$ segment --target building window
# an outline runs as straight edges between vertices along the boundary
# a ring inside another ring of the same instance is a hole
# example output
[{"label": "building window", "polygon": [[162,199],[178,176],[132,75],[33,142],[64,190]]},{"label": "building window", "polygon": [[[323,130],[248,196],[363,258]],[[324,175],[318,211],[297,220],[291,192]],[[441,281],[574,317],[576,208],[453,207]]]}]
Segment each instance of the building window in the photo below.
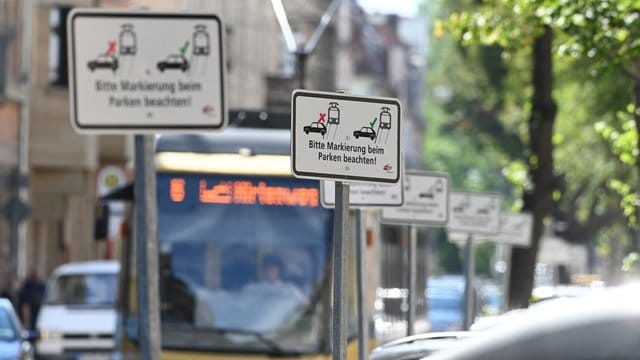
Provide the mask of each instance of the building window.
[{"label": "building window", "polygon": [[68,87],[67,40],[67,17],[72,8],[68,6],[59,6],[51,9],[49,15],[49,21],[51,30],[49,40],[49,82],[52,86],[63,87]]}]

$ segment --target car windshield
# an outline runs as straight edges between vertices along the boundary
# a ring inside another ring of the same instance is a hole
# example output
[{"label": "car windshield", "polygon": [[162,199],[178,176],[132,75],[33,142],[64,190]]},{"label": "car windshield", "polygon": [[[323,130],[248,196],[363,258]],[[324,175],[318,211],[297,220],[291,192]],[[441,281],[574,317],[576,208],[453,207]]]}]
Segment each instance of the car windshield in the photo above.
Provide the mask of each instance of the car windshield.
[{"label": "car windshield", "polygon": [[317,181],[282,178],[173,174],[158,174],[159,236],[161,244],[161,291],[164,346],[174,348],[186,347],[232,351],[269,351],[275,348],[288,352],[316,352],[321,343],[319,333],[321,325],[319,295],[323,288],[332,220],[331,212],[319,206],[319,187]]},{"label": "car windshield", "polygon": [[117,294],[117,274],[93,273],[95,274],[71,274],[58,276],[49,286],[47,291],[46,300],[46,304],[57,305],[92,306],[106,306],[110,307],[114,306]]},{"label": "car windshield", "polygon": [[19,334],[14,321],[11,315],[6,308],[0,307],[0,341],[13,341],[18,339]]}]

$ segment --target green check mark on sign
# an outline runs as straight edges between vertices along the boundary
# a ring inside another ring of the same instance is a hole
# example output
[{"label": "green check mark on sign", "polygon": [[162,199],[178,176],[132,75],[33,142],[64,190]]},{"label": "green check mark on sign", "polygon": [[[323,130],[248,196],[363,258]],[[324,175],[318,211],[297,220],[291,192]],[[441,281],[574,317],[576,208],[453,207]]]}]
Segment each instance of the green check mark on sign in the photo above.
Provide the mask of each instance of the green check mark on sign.
[{"label": "green check mark on sign", "polygon": [[189,41],[186,41],[184,45],[180,48],[180,52],[182,56],[184,56],[189,46]]},{"label": "green check mark on sign", "polygon": [[377,121],[377,118],[378,117],[374,118],[372,122],[370,122],[370,127],[371,125],[372,129]]}]

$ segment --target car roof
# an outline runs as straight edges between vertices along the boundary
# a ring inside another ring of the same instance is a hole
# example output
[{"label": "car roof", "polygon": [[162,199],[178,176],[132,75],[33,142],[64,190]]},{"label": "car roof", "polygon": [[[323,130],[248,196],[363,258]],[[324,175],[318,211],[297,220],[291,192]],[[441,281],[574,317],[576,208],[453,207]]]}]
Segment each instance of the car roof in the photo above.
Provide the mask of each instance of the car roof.
[{"label": "car roof", "polygon": [[218,132],[197,134],[163,134],[157,139],[156,146],[156,152],[183,152],[206,153],[216,152],[225,153],[238,153],[243,149],[251,149],[251,153],[274,155],[287,155],[291,154],[290,129],[264,129],[228,127]]},{"label": "car roof", "polygon": [[469,337],[479,335],[478,333],[459,331],[461,332],[441,332],[427,333],[401,338],[383,345],[374,349],[371,354],[370,358],[377,360],[392,360],[415,359],[447,348],[454,345],[456,342]]},{"label": "car roof", "polygon": [[559,301],[551,300],[546,304],[526,311],[501,325],[483,332],[483,336],[473,337],[465,346],[435,354],[434,359],[540,359],[544,358],[597,359],[635,359],[640,351],[640,309],[636,301],[640,296],[640,284],[614,289],[610,289],[593,295]]},{"label": "car roof", "polygon": [[11,320],[17,328],[17,329],[21,330],[22,326],[17,314],[10,300],[5,298],[0,298],[0,308],[1,308],[5,309],[8,313]]},{"label": "car roof", "polygon": [[8,299],[4,298],[0,298],[0,307],[7,308],[13,308],[12,304]]},{"label": "car roof", "polygon": [[120,268],[119,261],[104,260],[106,261],[92,261],[69,263],[63,265],[57,268],[53,273],[59,276],[60,275],[82,274],[91,273],[118,273]]},{"label": "car roof", "polygon": [[444,332],[432,332],[414,335],[394,340],[389,342],[382,345],[382,347],[389,347],[413,342],[417,342],[427,340],[443,339],[469,337],[477,334],[467,331],[446,331]]}]

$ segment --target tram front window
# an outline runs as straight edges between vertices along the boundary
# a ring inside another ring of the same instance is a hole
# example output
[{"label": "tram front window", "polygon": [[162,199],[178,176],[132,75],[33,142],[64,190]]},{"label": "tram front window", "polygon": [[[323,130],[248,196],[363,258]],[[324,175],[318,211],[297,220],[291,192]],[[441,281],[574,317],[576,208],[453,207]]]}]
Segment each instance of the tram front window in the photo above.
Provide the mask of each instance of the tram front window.
[{"label": "tram front window", "polygon": [[295,353],[316,352],[320,346],[321,315],[319,298],[325,278],[332,224],[331,212],[320,207],[317,182],[291,179],[212,175],[158,174],[159,235],[161,246],[161,303],[164,346],[171,348],[197,348],[227,351]]}]

